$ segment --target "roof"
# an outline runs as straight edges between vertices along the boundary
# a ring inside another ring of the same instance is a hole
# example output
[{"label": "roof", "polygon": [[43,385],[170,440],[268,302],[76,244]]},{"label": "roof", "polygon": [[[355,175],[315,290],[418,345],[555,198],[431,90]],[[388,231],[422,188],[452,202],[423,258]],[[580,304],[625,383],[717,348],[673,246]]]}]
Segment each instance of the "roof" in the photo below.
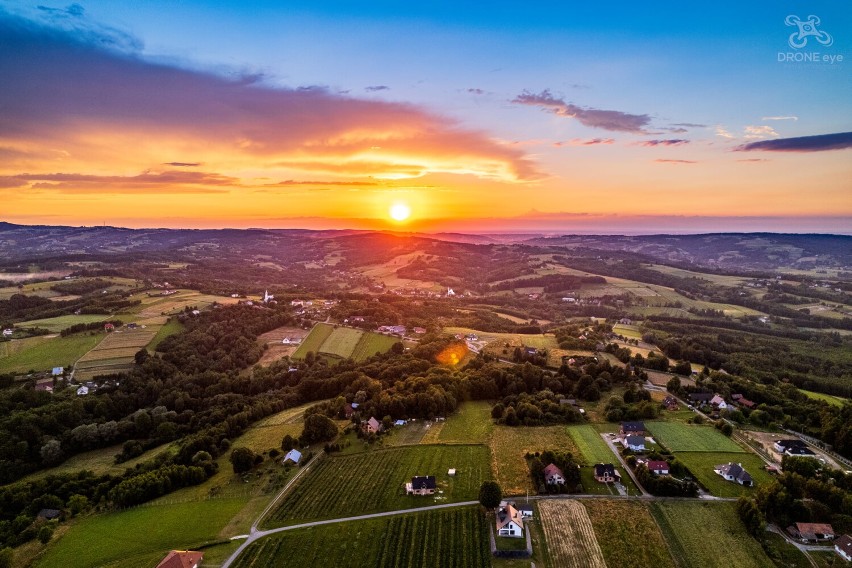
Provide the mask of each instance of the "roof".
[{"label": "roof", "polygon": [[157,566],[156,568],[193,568],[199,564],[203,558],[203,553],[195,551],[182,551],[172,550]]},{"label": "roof", "polygon": [[700,401],[707,402],[713,399],[715,395],[712,393],[706,393],[701,392],[697,393],[690,393],[689,398],[694,401]]},{"label": "roof", "polygon": [[496,520],[497,529],[498,531],[503,528],[511,522],[515,522],[523,530],[523,520],[522,516],[516,508],[512,505],[508,504],[498,512]]},{"label": "roof", "polygon": [[843,551],[847,556],[852,556],[852,538],[848,535],[843,535],[835,541],[835,547],[839,550]]},{"label": "roof", "polygon": [[786,454],[796,456],[796,455],[807,456],[812,456],[816,454],[813,451],[806,447],[802,446],[791,446],[786,448],[785,452]]},{"label": "roof", "polygon": [[713,396],[711,400],[710,399],[711,404],[720,405],[725,402],[724,398],[718,394]]},{"label": "roof", "polygon": [[294,449],[291,449],[286,455],[283,460],[284,461],[290,460],[297,464],[301,461],[302,456],[301,452]]},{"label": "roof", "polygon": [[54,367],[52,370],[52,375],[54,375],[54,376],[63,374],[64,370],[64,368],[60,366],[61,367]]},{"label": "roof", "polygon": [[545,477],[550,477],[554,475],[557,475],[561,477],[565,477],[562,471],[559,467],[552,463],[551,463],[544,468],[544,473]]},{"label": "roof", "polygon": [[830,524],[820,523],[795,523],[796,528],[800,534],[824,534],[822,535],[830,534],[834,534],[834,529]]},{"label": "roof", "polygon": [[37,515],[38,518],[50,519],[54,519],[59,517],[62,511],[55,509],[48,509],[46,508],[39,511]]},{"label": "roof", "polygon": [[734,463],[727,463],[729,464],[719,465],[714,468],[724,475],[728,475],[737,480],[744,481],[752,481],[751,475],[738,464]]},{"label": "roof", "polygon": [[432,489],[436,489],[436,481],[434,476],[413,476],[411,482],[413,490]]},{"label": "roof", "polygon": [[798,439],[782,439],[775,442],[776,445],[786,448],[795,447],[806,447],[806,444],[802,440]]},{"label": "roof", "polygon": [[615,469],[614,465],[610,463],[611,464],[595,464],[594,468],[595,476],[601,477],[605,475],[615,476]]},{"label": "roof", "polygon": [[641,436],[626,436],[626,442],[628,446],[644,446],[645,438]]},{"label": "roof", "polygon": [[666,461],[656,460],[651,460],[646,463],[648,469],[651,471],[667,470],[669,469],[669,465]]},{"label": "roof", "polygon": [[634,421],[630,422],[622,422],[621,427],[623,431],[645,431],[645,426],[643,422],[639,421]]}]

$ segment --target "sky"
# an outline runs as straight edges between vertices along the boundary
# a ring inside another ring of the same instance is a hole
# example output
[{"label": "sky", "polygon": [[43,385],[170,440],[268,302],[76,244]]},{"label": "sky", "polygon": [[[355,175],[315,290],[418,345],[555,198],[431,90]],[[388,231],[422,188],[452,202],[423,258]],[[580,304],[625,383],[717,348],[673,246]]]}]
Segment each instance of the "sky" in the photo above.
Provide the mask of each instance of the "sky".
[{"label": "sky", "polygon": [[387,228],[415,231],[630,233],[749,231],[852,233],[852,4],[845,0],[771,3],[717,2],[705,7],[673,3],[503,3],[462,6],[457,3],[347,2],[90,0],[79,3],[0,1],[0,221],[28,224],[163,227]]}]

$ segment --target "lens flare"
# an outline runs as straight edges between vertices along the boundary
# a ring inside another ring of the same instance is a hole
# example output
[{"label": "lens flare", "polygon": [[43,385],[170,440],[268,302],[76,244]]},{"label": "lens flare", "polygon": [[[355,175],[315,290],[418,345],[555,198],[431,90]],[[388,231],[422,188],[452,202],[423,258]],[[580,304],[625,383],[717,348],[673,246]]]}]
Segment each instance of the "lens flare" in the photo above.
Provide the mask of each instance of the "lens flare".
[{"label": "lens flare", "polygon": [[396,221],[403,221],[409,218],[411,214],[411,209],[407,204],[401,203],[397,203],[392,205],[389,211],[390,217]]}]

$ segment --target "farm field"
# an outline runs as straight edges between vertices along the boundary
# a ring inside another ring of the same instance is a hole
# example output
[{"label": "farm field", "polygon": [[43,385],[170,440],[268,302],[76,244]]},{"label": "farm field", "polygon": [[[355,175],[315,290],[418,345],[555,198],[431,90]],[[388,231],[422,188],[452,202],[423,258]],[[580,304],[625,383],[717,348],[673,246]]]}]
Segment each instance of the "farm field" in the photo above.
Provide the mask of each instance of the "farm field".
[{"label": "farm field", "polygon": [[599,432],[589,425],[581,425],[568,427],[569,434],[580,452],[575,456],[578,460],[582,460],[585,465],[589,466],[599,463],[615,463],[616,458],[613,453],[601,437]]},{"label": "farm field", "polygon": [[[494,425],[491,416],[491,404],[485,401],[471,401],[461,403],[455,413],[448,417],[438,430],[437,443],[488,443]],[[431,428],[436,428],[436,425]]]},{"label": "farm field", "polygon": [[195,290],[179,289],[173,294],[166,296],[150,296],[146,293],[142,293],[132,296],[132,299],[140,300],[142,304],[131,309],[132,313],[137,313],[139,317],[145,318],[163,315],[173,315],[183,310],[187,307],[193,307],[199,309],[203,309],[215,303],[226,305],[236,304],[241,300],[234,298],[204,294]]},{"label": "farm field", "polygon": [[631,568],[676,568],[663,536],[645,504],[635,501],[613,500],[585,500],[583,504],[587,511],[608,567]]},{"label": "farm field", "polygon": [[737,497],[741,495],[753,493],[754,489],[741,486],[736,483],[725,480],[713,471],[714,466],[731,462],[742,464],[743,468],[751,475],[756,487],[772,482],[772,477],[764,468],[765,462],[756,455],[751,453],[675,452],[675,457],[688,468],[699,482],[703,485],[714,495],[721,497]]},{"label": "farm field", "polygon": [[736,513],[733,503],[709,503],[693,501],[663,501],[650,504],[651,511],[669,545],[670,549],[678,564],[684,568],[773,568],[774,564],[765,554],[760,545],[745,530]]},{"label": "farm field", "polygon": [[70,367],[77,359],[97,345],[104,337],[100,334],[78,334],[73,336],[51,338],[46,341],[30,343],[25,348],[6,357],[0,357],[0,372],[22,373],[31,370],[46,370],[58,366]]},{"label": "farm field", "polygon": [[330,324],[317,323],[292,355],[293,359],[303,359],[310,352],[326,355],[333,358],[342,359],[352,358],[357,361],[365,360],[379,352],[385,352],[400,339],[380,334],[347,327],[336,327]]},{"label": "farm field", "polygon": [[[395,426],[384,440],[384,444],[388,446],[417,445],[421,443],[425,436],[434,425],[428,421],[422,420],[410,421],[404,426],[399,427]],[[357,442],[361,441],[356,438]]]},{"label": "farm field", "polygon": [[494,425],[490,443],[491,449],[492,470],[505,495],[520,495],[528,491],[535,493],[536,489],[532,484],[525,456],[528,452],[532,453],[548,450],[570,451],[575,455],[579,455],[578,450],[568,433],[567,427],[563,425],[531,427],[511,427],[500,425]]},{"label": "farm field", "polygon": [[258,453],[274,448],[280,449],[283,437],[288,434],[296,438],[301,435],[303,428],[303,419],[304,411],[318,402],[312,402],[301,406],[284,410],[268,417],[254,424],[237,439],[239,446],[247,447]]},{"label": "farm field", "polygon": [[[326,457],[315,468],[313,472],[288,493],[267,519],[268,526],[279,526],[305,520],[342,517],[443,503],[477,499],[481,481],[492,478],[488,462],[488,448],[480,445],[460,445],[438,446],[419,445],[372,451],[359,454]],[[433,496],[405,496],[403,485],[416,475],[435,475],[439,491]],[[446,472],[451,468],[457,468],[457,475],[451,478]]]},{"label": "farm field", "polygon": [[655,421],[645,423],[655,440],[673,452],[736,452],[745,453],[746,451],[729,438],[711,426],[691,425],[678,422],[663,422]]},{"label": "farm field", "polygon": [[53,333],[57,333],[73,325],[80,324],[86,324],[108,320],[123,319],[122,317],[116,315],[100,314],[82,314],[80,315],[66,315],[43,319],[33,320],[17,323],[16,327],[29,328],[39,327],[47,329]]},{"label": "farm field", "polygon": [[821,400],[830,404],[838,407],[842,407],[847,400],[847,399],[826,394],[799,389],[799,390],[809,398]]},{"label": "farm field", "polygon": [[367,566],[381,568],[390,568],[414,566],[426,568],[487,568],[491,565],[485,516],[475,506],[450,510],[435,511],[293,530],[262,539],[247,549],[234,564],[234,568],[300,568],[306,566]]},{"label": "farm field", "polygon": [[613,326],[613,332],[617,335],[621,335],[628,338],[641,340],[642,336],[638,325],[628,325],[619,323]]},{"label": "farm field", "polygon": [[396,343],[400,341],[399,338],[381,334],[369,332],[365,332],[360,339],[353,350],[351,356],[354,361],[362,361],[379,353],[386,353]]},{"label": "farm field", "polygon": [[561,568],[607,568],[606,564],[591,521],[585,507],[579,501],[566,499],[548,500],[539,502],[538,511],[547,544],[547,548],[550,559],[549,565]]},{"label": "farm field", "polygon": [[56,336],[36,336],[34,337],[29,337],[0,342],[0,359],[11,356],[24,351],[37,345],[51,340]]},{"label": "farm field", "polygon": [[502,349],[506,348],[505,344],[508,342],[510,351],[516,347],[523,345],[533,347],[540,349],[554,349],[559,347],[554,335],[550,334],[528,334],[485,332],[469,328],[457,327],[445,327],[444,332],[451,334],[474,334],[478,336],[480,342],[490,344],[486,347],[491,350],[498,350],[502,356]]},{"label": "farm field", "polygon": [[66,568],[70,566],[108,566],[112,568],[137,568],[141,566],[154,566],[171,549],[196,549],[202,544],[216,540],[220,530],[244,505],[244,501],[233,499],[210,499],[205,501],[162,505],[142,506],[119,512],[90,516],[75,521],[67,533],[46,550],[46,554],[35,563],[36,568]]},{"label": "farm field", "polygon": [[284,326],[262,334],[258,337],[258,341],[261,345],[265,345],[266,349],[258,363],[262,365],[268,365],[286,356],[291,356],[299,346],[297,345],[290,345],[281,343],[286,338],[296,338],[300,340],[304,339],[308,332],[302,328],[289,326]]},{"label": "farm field", "polygon": [[323,323],[317,323],[305,338],[293,355],[293,358],[304,359],[308,352],[312,352],[317,353],[320,349],[325,341],[335,329],[332,325]]},{"label": "farm field", "polygon": [[87,380],[99,375],[126,371],[132,366],[135,354],[151,342],[157,333],[157,329],[149,327],[145,329],[120,330],[107,334],[99,344],[80,358],[75,364],[75,380],[80,381]]},{"label": "farm field", "polygon": [[174,318],[167,321],[161,326],[152,340],[147,346],[147,348],[150,352],[154,352],[161,342],[170,336],[181,332],[186,328],[181,322]]},{"label": "farm field", "polygon": [[345,359],[351,356],[356,346],[365,332],[361,330],[343,327],[339,327],[334,329],[322,345],[319,352]]}]

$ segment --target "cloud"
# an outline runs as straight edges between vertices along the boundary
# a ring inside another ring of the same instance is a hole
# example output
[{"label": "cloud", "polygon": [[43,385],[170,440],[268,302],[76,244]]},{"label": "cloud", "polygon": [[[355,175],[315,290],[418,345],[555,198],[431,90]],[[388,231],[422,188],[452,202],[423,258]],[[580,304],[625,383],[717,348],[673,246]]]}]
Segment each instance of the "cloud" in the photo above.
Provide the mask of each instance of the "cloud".
[{"label": "cloud", "polygon": [[771,126],[765,125],[758,126],[750,125],[745,127],[744,131],[745,133],[744,137],[747,139],[758,139],[773,136],[780,136]]},{"label": "cloud", "polygon": [[708,126],[704,124],[690,123],[686,122],[688,123],[676,123],[671,126],[689,128],[705,128]]},{"label": "cloud", "polygon": [[678,127],[674,128],[666,128],[662,129],[676,134],[680,134],[687,133],[689,130],[686,128],[681,127]]},{"label": "cloud", "polygon": [[385,85],[377,85],[373,86],[369,86],[365,87],[365,91],[370,92],[374,92],[381,91],[390,90],[390,87]]},{"label": "cloud", "polygon": [[763,162],[767,162],[771,161],[771,160],[760,158],[749,158],[745,159],[737,159],[736,162],[756,163]]},{"label": "cloud", "polygon": [[199,162],[166,162],[162,165],[167,165],[175,167],[197,167],[203,164]]},{"label": "cloud", "polygon": [[380,185],[376,182],[372,181],[335,181],[299,180],[294,180],[290,179],[270,184],[264,184],[268,187],[304,186],[375,186]]},{"label": "cloud", "polygon": [[650,122],[650,118],[647,114],[635,115],[613,110],[605,110],[580,107],[553,96],[548,89],[537,94],[525,91],[510,102],[512,103],[539,107],[543,110],[557,115],[575,119],[585,126],[612,131],[636,133],[645,133],[645,128]]},{"label": "cloud", "polygon": [[847,149],[852,148],[852,132],[826,134],[757,141],[738,146],[734,151],[765,151],[788,152],[815,152]]},{"label": "cloud", "polygon": [[[60,149],[70,156],[64,164],[73,163],[75,172],[110,163],[118,172],[140,170],[152,163],[170,163],[176,151],[191,155],[212,168],[254,172],[282,163],[295,170],[300,163],[332,168],[345,163],[355,175],[380,175],[402,169],[412,176],[430,173],[456,173],[513,182],[542,177],[533,162],[521,149],[502,144],[483,131],[462,127],[458,122],[411,104],[360,99],[335,93],[323,87],[275,88],[245,77],[227,77],[146,60],[126,41],[119,50],[111,35],[80,16],[61,16],[73,23],[57,27],[0,11],[0,129],[4,145],[29,148],[36,154]],[[0,164],[0,176],[11,173]],[[42,170],[56,166],[43,164]]]},{"label": "cloud", "polygon": [[486,94],[486,91],[482,89],[478,88],[470,88],[466,89],[466,93],[477,95],[482,95]]},{"label": "cloud", "polygon": [[727,129],[720,125],[717,125],[715,128],[716,135],[727,139],[733,139],[734,135],[730,133]]},{"label": "cloud", "polygon": [[699,162],[693,160],[673,159],[657,159],[653,161],[657,163],[678,164],[694,164]]},{"label": "cloud", "polygon": [[135,192],[141,189],[150,192],[159,186],[164,191],[175,193],[220,193],[224,189],[211,189],[211,186],[226,187],[235,187],[240,185],[240,179],[213,173],[177,171],[153,172],[147,171],[134,176],[116,176],[70,173],[52,173],[36,174],[24,173],[0,178],[0,186],[13,180],[18,182],[17,185],[6,185],[6,187],[23,187],[28,185],[34,189],[47,189],[57,191],[87,193],[93,192],[114,193]]},{"label": "cloud", "polygon": [[634,145],[649,147],[664,146],[678,146],[688,144],[690,143],[690,140],[682,139],[655,139],[653,140],[649,140],[638,142]]},{"label": "cloud", "polygon": [[568,146],[587,146],[603,144],[606,145],[610,145],[615,143],[615,139],[611,138],[604,138],[582,139],[576,138],[565,142],[559,141],[552,144],[557,147]]},{"label": "cloud", "polygon": [[799,117],[795,116],[765,116],[761,118],[764,121],[773,121],[790,120],[797,121]]}]

